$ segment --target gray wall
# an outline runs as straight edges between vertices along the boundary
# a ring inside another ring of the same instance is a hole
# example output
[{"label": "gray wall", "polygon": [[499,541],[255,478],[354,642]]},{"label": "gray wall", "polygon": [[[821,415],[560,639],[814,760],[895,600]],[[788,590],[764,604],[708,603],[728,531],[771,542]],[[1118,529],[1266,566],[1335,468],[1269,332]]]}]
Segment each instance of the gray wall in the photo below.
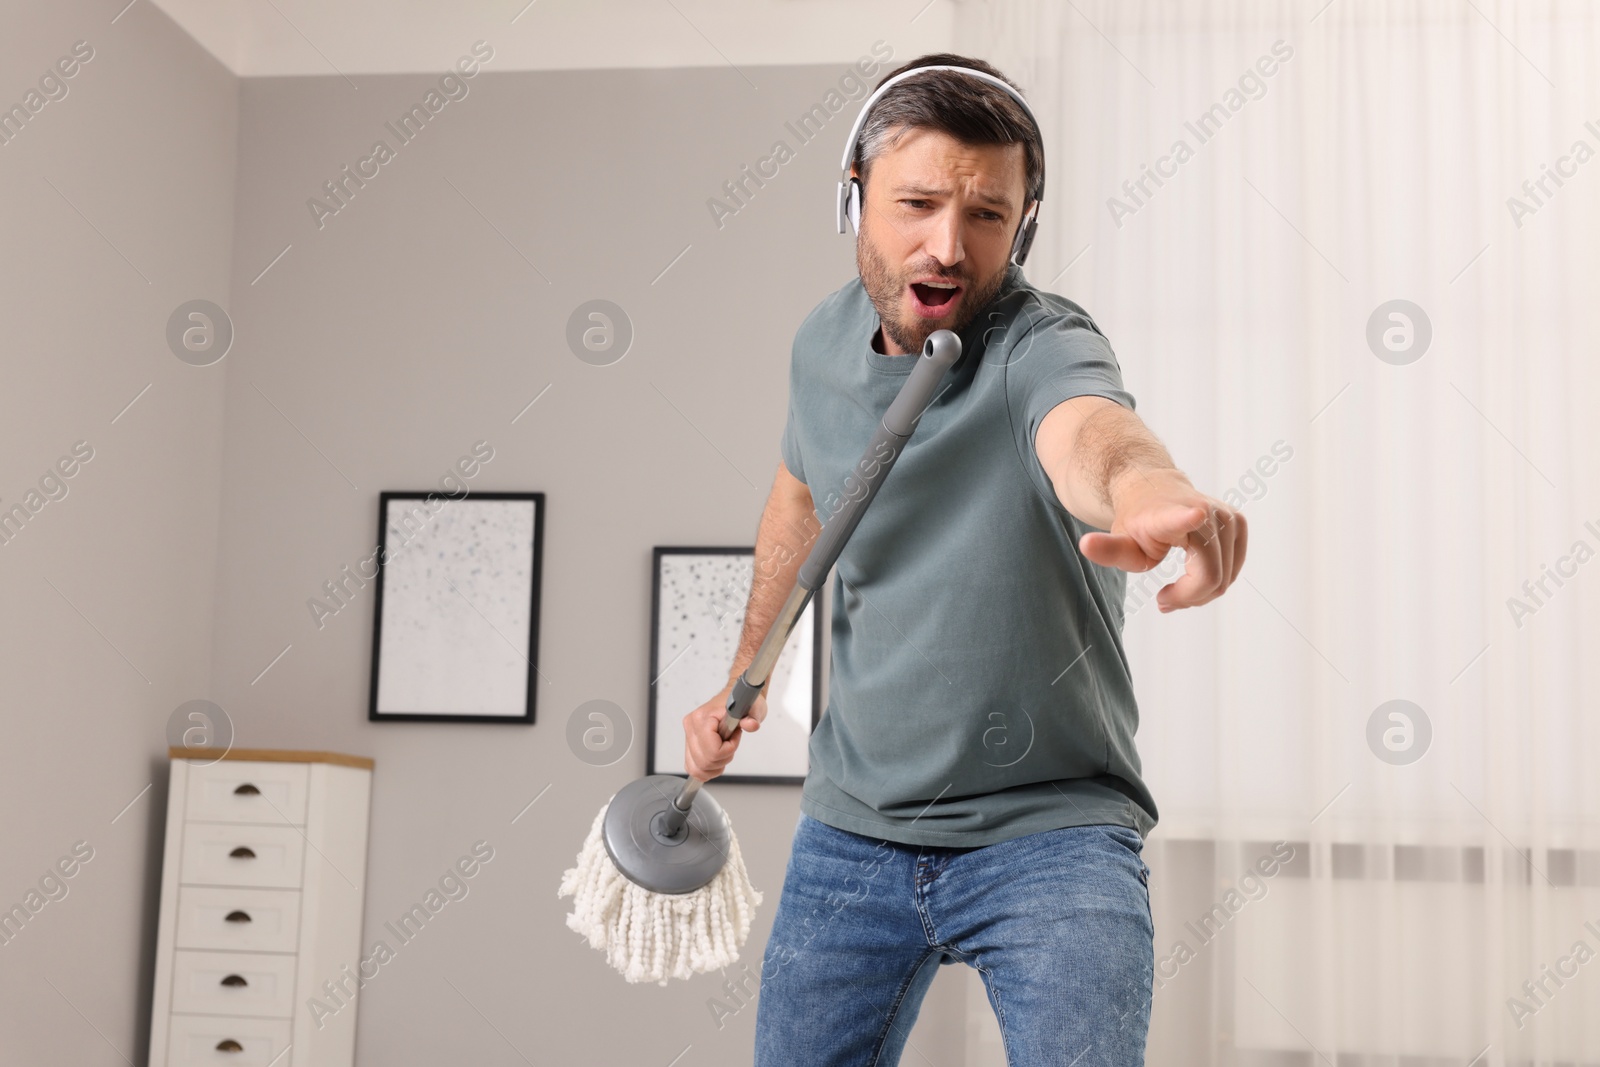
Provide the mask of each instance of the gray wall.
[{"label": "gray wall", "polygon": [[238,81],[147,5],[137,5],[112,24],[118,7],[7,3],[0,18],[0,106],[16,104],[81,39],[95,53],[0,151],[0,318],[5,324],[4,372],[0,380],[0,510],[22,502],[78,440],[94,454],[0,551],[0,713],[6,729],[0,749],[0,909],[20,905],[76,842],[85,842],[93,858],[49,890],[55,895],[0,950],[0,1061],[11,1064],[142,1062],[147,1032],[166,776],[164,729],[169,713],[184,701],[209,695],[223,436],[223,369],[197,369],[174,358],[164,341],[166,320],[177,304],[198,297],[229,303]]},{"label": "gray wall", "polygon": [[[694,1064],[749,1063],[755,1007],[716,1027],[707,1005],[723,978],[630,988],[567,926],[555,889],[606,797],[643,771],[652,545],[750,543],[778,458],[791,336],[807,310],[854,273],[852,244],[831,230],[829,193],[844,127],[807,146],[719,232],[704,203],[728,177],[768,152],[787,118],[818,101],[840,71],[760,68],[755,92],[732,69],[482,74],[318,231],[304,201],[356,157],[430,84],[426,76],[362,77],[358,93],[338,78],[248,80],[242,88],[235,279],[251,279],[288,243],[293,247],[257,284],[236,286],[237,352],[230,356],[214,689],[249,744],[330,747],[376,757],[366,946],[478,838],[492,842],[497,858],[363,993],[357,1044],[362,1062],[516,1062],[509,1043],[537,1062],[667,1063],[689,1044]],[[479,439],[496,451],[473,484],[477,490],[541,490],[548,495],[536,726],[366,723],[372,590],[317,628],[306,604],[324,582],[373,551],[379,489],[426,489]],[[758,974],[798,810],[798,787],[730,786],[716,791],[733,818],[755,884],[769,894],[744,958]],[[636,747],[616,765],[597,769],[576,759],[564,739],[569,713],[595,697],[615,701],[634,716]],[[622,361],[600,368],[576,359],[564,340],[570,311],[595,296],[620,304],[637,334]],[[955,1027],[952,1040],[916,1037],[922,1048],[961,1047],[960,1011],[929,1011]],[[251,681],[288,644],[291,650],[256,683]]]},{"label": "gray wall", "polygon": [[[143,1063],[165,786],[165,722],[182,701],[209,697],[230,712],[240,746],[338,749],[376,757],[364,947],[479,838],[493,844],[496,858],[361,994],[360,1062],[633,1062],[748,1063],[755,1007],[717,1027],[708,1008],[720,975],[662,988],[628,986],[565,925],[555,889],[605,798],[643,771],[651,545],[749,543],[778,457],[789,344],[803,314],[855,271],[850,242],[832,232],[830,189],[851,107],[806,147],[783,127],[831,89],[844,68],[761,68],[685,70],[482,74],[319,230],[305,202],[361,155],[436,79],[422,75],[235,80],[147,5],[117,21],[16,13],[0,46],[0,69],[31,73],[88,37],[98,55],[0,156],[5,188],[7,387],[0,395],[0,504],[14,502],[74,440],[89,439],[96,456],[0,555],[6,694],[4,901],[18,898],[75,840],[89,840],[96,856],[0,955],[6,1062],[120,1062],[108,1047]],[[479,439],[496,449],[473,488],[548,494],[537,726],[366,723],[372,590],[318,627],[306,605],[327,579],[372,553],[379,490],[427,488]],[[744,958],[758,972],[798,810],[798,788],[730,786],[716,790],[736,824],[754,883],[768,894]],[[225,305],[237,330],[232,351],[212,368],[187,367],[166,350],[162,331],[173,307],[197,296]],[[634,716],[634,750],[606,769],[579,762],[564,740],[567,715],[593,697],[613,700]],[[637,332],[627,357],[607,368],[578,361],[563,338],[572,308],[596,296],[621,304]],[[961,1063],[963,985],[946,969],[911,1040],[931,1062]],[[782,138],[798,153],[720,232],[705,201]],[[149,382],[153,387],[113,426],[109,420]]]}]

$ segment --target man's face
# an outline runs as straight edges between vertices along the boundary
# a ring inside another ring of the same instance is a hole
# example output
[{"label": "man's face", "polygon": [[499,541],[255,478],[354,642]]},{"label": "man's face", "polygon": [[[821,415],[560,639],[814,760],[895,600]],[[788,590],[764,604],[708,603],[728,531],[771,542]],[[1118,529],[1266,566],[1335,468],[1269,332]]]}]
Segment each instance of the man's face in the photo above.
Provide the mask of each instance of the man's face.
[{"label": "man's face", "polygon": [[886,354],[919,353],[926,338],[937,329],[962,330],[991,299],[1003,283],[1013,239],[1024,208],[1024,148],[1019,142],[1003,145],[967,145],[940,131],[914,128],[905,131],[897,145],[874,159],[865,195],[857,252],[858,269],[865,289],[881,319]]}]

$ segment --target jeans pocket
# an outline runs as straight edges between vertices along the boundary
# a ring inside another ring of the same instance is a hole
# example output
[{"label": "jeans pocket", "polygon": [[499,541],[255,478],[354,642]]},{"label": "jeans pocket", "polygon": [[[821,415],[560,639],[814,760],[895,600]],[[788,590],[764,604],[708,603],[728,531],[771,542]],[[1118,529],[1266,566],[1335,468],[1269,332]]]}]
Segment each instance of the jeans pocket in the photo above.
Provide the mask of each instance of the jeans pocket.
[{"label": "jeans pocket", "polygon": [[1143,886],[1148,890],[1150,870],[1142,859],[1143,839],[1135,829],[1115,824],[1108,824],[1103,827],[1107,835],[1130,851],[1133,855],[1138,866],[1138,877]]},{"label": "jeans pocket", "polygon": [[1141,856],[1143,845],[1143,839],[1136,829],[1118,824],[1105,824],[1102,828],[1107,835],[1120,844],[1127,848],[1137,856]]}]

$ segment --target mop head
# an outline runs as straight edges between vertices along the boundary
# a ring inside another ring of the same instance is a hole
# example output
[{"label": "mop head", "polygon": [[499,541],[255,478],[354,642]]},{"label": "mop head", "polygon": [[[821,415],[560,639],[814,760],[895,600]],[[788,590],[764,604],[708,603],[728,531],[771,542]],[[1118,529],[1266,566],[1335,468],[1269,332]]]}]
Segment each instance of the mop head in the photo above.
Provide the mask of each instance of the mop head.
[{"label": "mop head", "polygon": [[727,860],[712,882],[697,891],[680,894],[656,893],[638,886],[620,872],[605,848],[602,833],[608,803],[596,817],[574,867],[564,872],[557,898],[573,895],[573,911],[566,916],[567,926],[585,937],[591,946],[606,952],[607,961],[631,983],[650,981],[665,986],[670,978],[688,979],[695,974],[718,970],[734,962],[748,935],[755,906],[762,902],[762,894],[750,884],[736,838],[730,837]]}]

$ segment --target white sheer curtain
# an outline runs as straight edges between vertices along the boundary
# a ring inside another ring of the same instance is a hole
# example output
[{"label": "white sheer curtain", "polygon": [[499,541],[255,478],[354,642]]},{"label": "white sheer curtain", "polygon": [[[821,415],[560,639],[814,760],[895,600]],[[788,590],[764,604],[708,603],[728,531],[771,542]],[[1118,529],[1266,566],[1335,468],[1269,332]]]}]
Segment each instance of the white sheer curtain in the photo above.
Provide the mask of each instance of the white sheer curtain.
[{"label": "white sheer curtain", "polygon": [[[1111,338],[1140,411],[1203,490],[1238,493],[1251,524],[1249,562],[1237,587],[1207,608],[1161,616],[1131,580],[1126,635],[1143,712],[1138,742],[1162,817],[1149,845],[1158,965],[1150,1064],[1600,1063],[1600,667],[1600,346],[1591,308],[1600,293],[1600,17],[1593,3],[1307,1],[1303,3],[996,0],[959,5],[957,50],[994,61],[1027,91],[1044,124],[1049,184],[1029,280],[1083,303]],[[1000,1062],[978,1034],[970,1063]]]}]

